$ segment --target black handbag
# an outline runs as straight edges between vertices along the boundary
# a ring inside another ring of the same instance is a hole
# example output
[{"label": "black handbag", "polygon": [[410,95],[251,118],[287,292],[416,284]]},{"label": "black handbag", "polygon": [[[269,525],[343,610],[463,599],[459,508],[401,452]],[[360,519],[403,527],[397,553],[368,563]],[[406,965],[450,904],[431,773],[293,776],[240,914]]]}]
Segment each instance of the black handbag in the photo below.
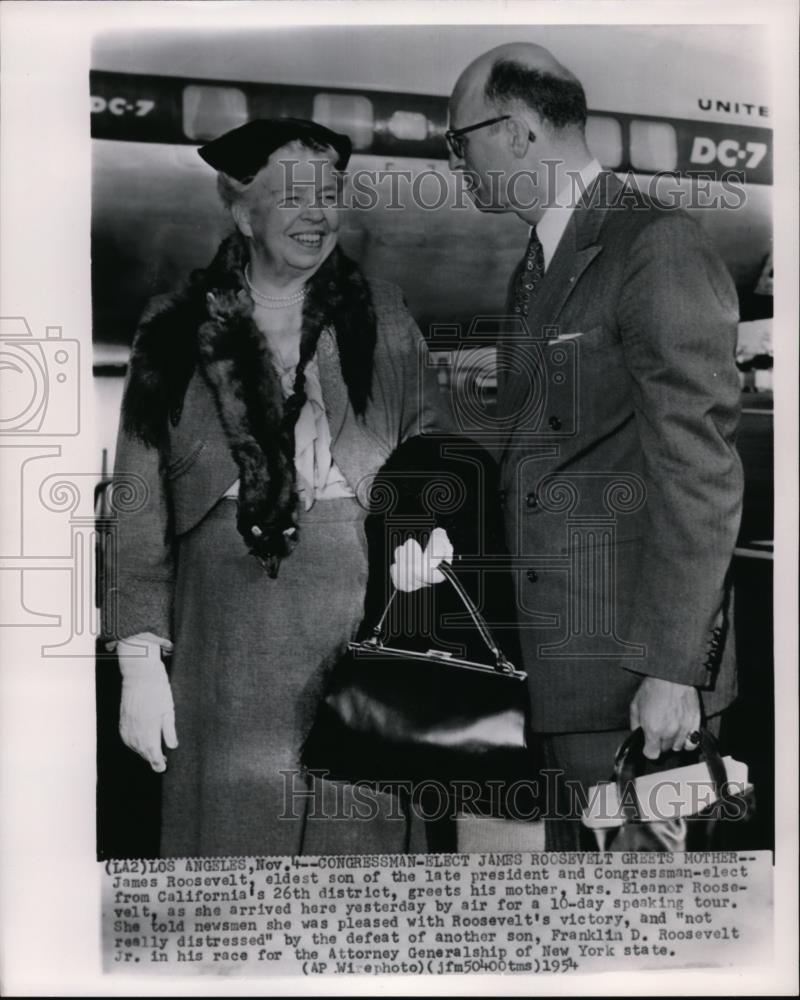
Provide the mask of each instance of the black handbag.
[{"label": "black handbag", "polygon": [[602,846],[607,851],[652,851],[659,852],[751,850],[756,848],[754,821],[756,807],[753,787],[740,790],[734,789],[729,782],[726,768],[713,735],[704,728],[699,729],[698,753],[707,767],[714,792],[714,801],[686,817],[676,818],[643,819],[633,782],[641,765],[644,734],[641,728],[630,733],[617,752],[614,765],[614,780],[624,822],[615,830]]},{"label": "black handbag", "polygon": [[439,569],[459,596],[492,659],[486,664],[459,658],[439,649],[417,652],[384,644],[383,626],[396,590],[368,640],[349,643],[347,651],[334,667],[314,723],[300,756],[307,770],[335,780],[415,787],[424,782],[470,781],[484,786],[487,781],[506,782],[531,778],[531,758],[527,747],[530,709],[526,674],[515,669],[498,647],[481,615],[449,564],[441,563]]}]

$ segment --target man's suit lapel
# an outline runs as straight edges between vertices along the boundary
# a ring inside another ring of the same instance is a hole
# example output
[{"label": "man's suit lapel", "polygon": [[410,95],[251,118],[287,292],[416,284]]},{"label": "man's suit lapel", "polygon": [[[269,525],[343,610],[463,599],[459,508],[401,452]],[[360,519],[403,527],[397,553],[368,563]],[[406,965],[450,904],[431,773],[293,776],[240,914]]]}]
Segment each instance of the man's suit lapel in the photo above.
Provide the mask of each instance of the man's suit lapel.
[{"label": "man's suit lapel", "polygon": [[[512,360],[516,353],[530,355],[533,344],[543,345],[559,335],[558,320],[569,298],[579,284],[581,277],[589,265],[602,250],[600,232],[608,207],[613,201],[622,185],[614,173],[602,172],[572,214],[548,268],[539,286],[527,319],[528,338],[518,338],[511,344],[507,339],[503,346],[507,353],[506,364],[511,360],[510,368],[524,372],[528,367]],[[524,376],[518,377],[507,377],[498,404],[498,416],[502,418],[522,411],[526,393],[530,392],[530,379]],[[509,446],[515,430],[513,426],[509,429],[505,447]]]}]

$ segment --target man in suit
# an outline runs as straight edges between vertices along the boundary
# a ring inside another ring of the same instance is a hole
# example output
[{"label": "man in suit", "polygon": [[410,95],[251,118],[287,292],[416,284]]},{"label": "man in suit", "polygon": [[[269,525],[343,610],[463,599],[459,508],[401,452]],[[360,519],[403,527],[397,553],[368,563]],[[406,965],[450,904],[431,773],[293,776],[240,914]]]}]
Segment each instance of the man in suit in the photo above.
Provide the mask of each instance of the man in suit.
[{"label": "man in suit", "polygon": [[[614,751],[631,728],[644,728],[646,757],[690,748],[703,715],[712,726],[735,695],[730,566],[740,518],[743,477],[733,440],[739,417],[739,385],[734,360],[738,312],[733,282],[700,228],[681,210],[662,207],[599,166],[585,141],[586,101],[581,83],[542,47],[520,43],[501,46],[476,59],[460,76],[450,101],[451,168],[467,172],[478,209],[514,213],[531,228],[528,248],[510,283],[509,332],[498,346],[498,414],[487,438],[498,441],[508,546],[517,568],[517,612],[524,662],[530,676],[533,727],[543,735],[548,765],[584,788],[610,775]],[[576,824],[548,824],[550,846],[575,840]],[[578,814],[560,786],[559,809]]]}]

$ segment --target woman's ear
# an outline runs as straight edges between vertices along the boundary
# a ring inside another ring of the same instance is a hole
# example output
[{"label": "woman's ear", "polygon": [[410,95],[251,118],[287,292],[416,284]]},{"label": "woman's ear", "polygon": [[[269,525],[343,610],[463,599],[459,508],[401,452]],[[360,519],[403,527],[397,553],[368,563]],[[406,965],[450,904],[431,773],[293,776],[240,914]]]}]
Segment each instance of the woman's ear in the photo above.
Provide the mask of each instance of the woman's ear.
[{"label": "woman's ear", "polygon": [[235,224],[242,234],[247,237],[252,238],[253,233],[248,208],[241,202],[236,202],[231,206],[231,211]]}]

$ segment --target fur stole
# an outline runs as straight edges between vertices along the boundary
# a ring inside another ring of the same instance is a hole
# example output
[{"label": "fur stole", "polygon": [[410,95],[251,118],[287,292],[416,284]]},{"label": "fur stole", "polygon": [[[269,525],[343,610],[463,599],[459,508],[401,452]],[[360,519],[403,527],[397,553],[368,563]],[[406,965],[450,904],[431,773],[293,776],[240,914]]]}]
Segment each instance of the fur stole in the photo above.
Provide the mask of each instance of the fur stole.
[{"label": "fur stole", "polygon": [[377,326],[368,286],[356,265],[336,248],[306,286],[300,358],[294,394],[285,402],[268,343],[253,321],[253,307],[243,276],[249,253],[244,238],[237,232],[223,242],[209,268],[195,273],[177,294],[157,300],[145,314],[133,344],[122,412],[124,432],[165,453],[171,427],[180,419],[184,396],[193,373],[198,370],[211,390],[221,422],[240,473],[238,529],[250,549],[274,576],[281,558],[289,554],[297,538],[294,456],[294,424],[304,399],[304,362],[313,356],[321,331],[329,326],[335,330],[343,378],[356,416],[363,418],[370,394]]}]

